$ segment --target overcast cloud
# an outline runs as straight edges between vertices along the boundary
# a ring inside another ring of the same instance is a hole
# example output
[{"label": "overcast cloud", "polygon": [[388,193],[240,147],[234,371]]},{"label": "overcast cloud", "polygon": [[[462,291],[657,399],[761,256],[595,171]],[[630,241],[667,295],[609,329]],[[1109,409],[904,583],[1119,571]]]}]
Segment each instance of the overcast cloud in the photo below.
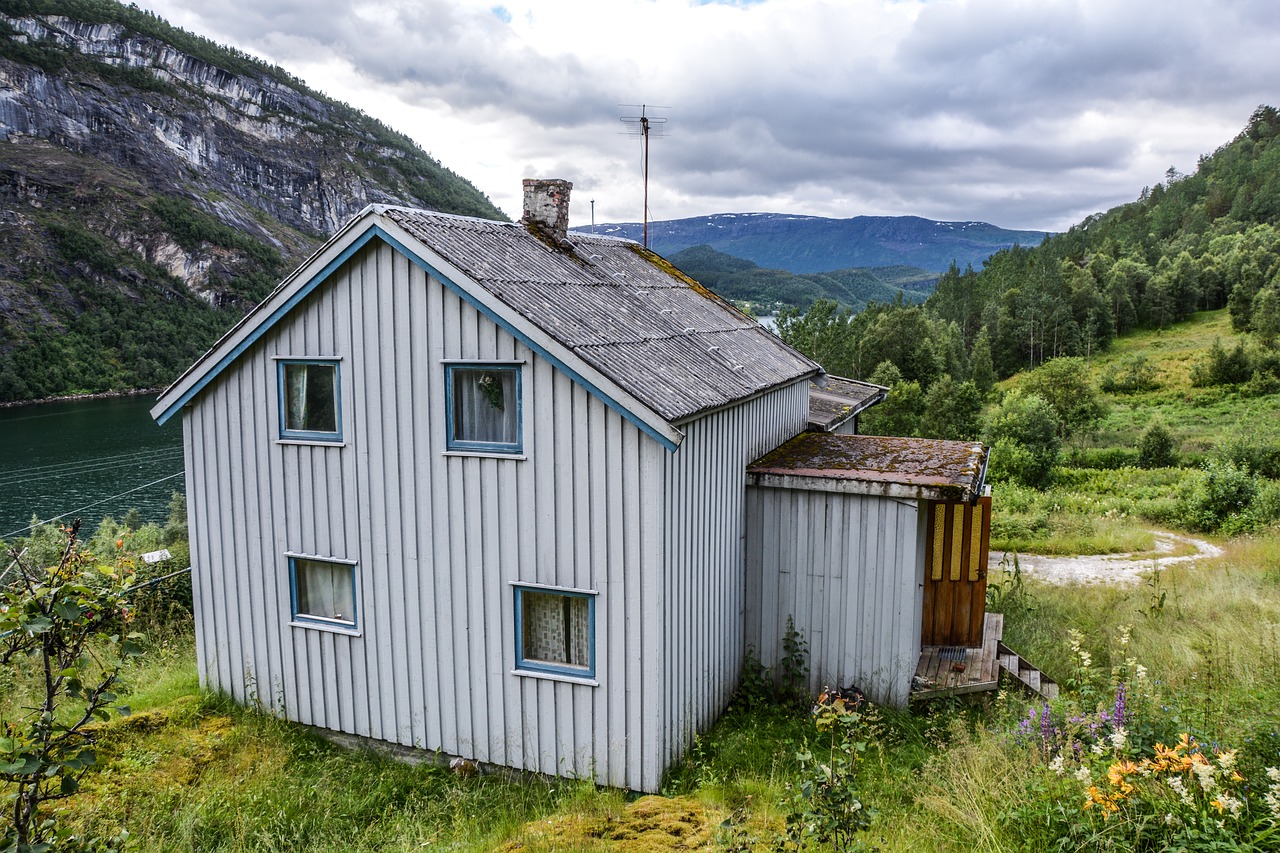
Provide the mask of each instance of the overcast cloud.
[{"label": "overcast cloud", "polygon": [[840,217],[907,214],[947,220],[983,220],[1006,228],[1065,229],[1089,214],[1133,199],[1172,166],[1183,172],[1241,131],[1254,107],[1280,100],[1266,82],[1280,80],[1280,5],[1271,0],[1167,0],[1157,3],[1122,0],[939,0],[772,0],[698,3],[691,0],[183,0],[138,0],[170,22],[266,59],[412,137],[448,167],[474,183],[513,218],[519,216],[522,177],[562,177],[574,182],[572,225],[589,224],[593,198],[597,222],[640,220],[642,143],[626,135],[620,117],[639,114],[630,104],[660,105],[666,136],[651,141],[650,217],[663,220],[722,212],[767,211]]}]

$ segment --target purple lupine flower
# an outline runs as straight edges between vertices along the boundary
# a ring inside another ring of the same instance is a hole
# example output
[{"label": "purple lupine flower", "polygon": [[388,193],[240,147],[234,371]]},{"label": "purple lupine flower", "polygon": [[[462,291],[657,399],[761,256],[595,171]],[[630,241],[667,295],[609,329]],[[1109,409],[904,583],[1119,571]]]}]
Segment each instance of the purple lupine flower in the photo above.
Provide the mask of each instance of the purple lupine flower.
[{"label": "purple lupine flower", "polygon": [[1118,729],[1125,725],[1127,719],[1126,696],[1126,690],[1124,682],[1120,682],[1117,687],[1116,697],[1111,717],[1111,721],[1113,729]]},{"label": "purple lupine flower", "polygon": [[1043,708],[1040,720],[1040,732],[1043,743],[1046,748],[1050,747],[1056,740],[1056,730],[1052,720],[1050,708],[1047,702],[1043,704]]}]

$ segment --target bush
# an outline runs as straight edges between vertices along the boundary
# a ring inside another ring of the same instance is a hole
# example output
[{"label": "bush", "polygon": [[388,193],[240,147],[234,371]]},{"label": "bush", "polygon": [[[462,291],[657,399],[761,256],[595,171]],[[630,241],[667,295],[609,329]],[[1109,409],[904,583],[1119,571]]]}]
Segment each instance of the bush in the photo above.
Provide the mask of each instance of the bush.
[{"label": "bush", "polygon": [[1122,447],[1111,447],[1109,448],[1088,448],[1076,450],[1071,454],[1070,463],[1073,467],[1101,470],[1116,470],[1124,468],[1139,467],[1139,455],[1137,449]]},{"label": "bush", "polygon": [[1145,430],[1140,439],[1138,451],[1138,466],[1147,469],[1155,468],[1172,467],[1178,464],[1172,436],[1164,426],[1158,420]]},{"label": "bush", "polygon": [[1254,366],[1244,346],[1243,341],[1238,341],[1231,351],[1226,350],[1219,339],[1215,339],[1206,357],[1192,368],[1191,377],[1193,386],[1202,387],[1217,385],[1236,385],[1248,382],[1253,374]]},{"label": "bush", "polygon": [[1053,407],[1038,394],[1010,393],[992,413],[986,431],[987,441],[992,446],[989,472],[994,480],[1008,480],[1037,488],[1047,487],[1051,481],[1061,444],[1058,434],[1059,418]]},{"label": "bush", "polygon": [[1200,473],[1190,482],[1179,500],[1178,517],[1181,524],[1191,529],[1203,532],[1217,532],[1238,533],[1245,518],[1245,514],[1258,491],[1257,477],[1228,461],[1209,461]]},{"label": "bush", "polygon": [[1105,367],[1099,379],[1099,386],[1102,391],[1114,394],[1127,394],[1153,390],[1159,386],[1156,380],[1156,369],[1143,355],[1136,355],[1119,363],[1113,362]]}]

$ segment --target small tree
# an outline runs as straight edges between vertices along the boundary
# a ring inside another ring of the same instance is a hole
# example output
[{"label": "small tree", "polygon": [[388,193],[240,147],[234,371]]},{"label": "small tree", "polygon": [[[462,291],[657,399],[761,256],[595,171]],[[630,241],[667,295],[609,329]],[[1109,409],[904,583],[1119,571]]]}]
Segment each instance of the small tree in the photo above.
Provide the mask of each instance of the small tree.
[{"label": "small tree", "polygon": [[1013,480],[1032,487],[1043,488],[1049,485],[1061,445],[1057,432],[1058,420],[1053,407],[1038,395],[1014,392],[1008,395],[999,407],[992,412],[987,428],[986,437],[992,448],[989,472],[993,478],[999,480]]},{"label": "small tree", "polygon": [[1093,433],[1105,412],[1105,408],[1089,378],[1088,367],[1083,359],[1076,357],[1062,357],[1049,360],[1030,373],[1023,387],[1026,392],[1039,396],[1051,405],[1057,416],[1059,436],[1064,442]]},{"label": "small tree", "polygon": [[113,691],[123,660],[141,653],[138,634],[120,635],[130,618],[126,597],[128,574],[111,567],[98,567],[77,543],[78,519],[66,532],[63,550],[55,565],[44,569],[15,548],[0,591],[0,665],[36,674],[39,682],[33,703],[6,720],[0,711],[0,778],[5,786],[0,799],[8,818],[0,830],[4,851],[35,853],[56,847],[76,849],[115,849],[127,836],[92,843],[58,827],[55,818],[42,812],[43,804],[75,794],[80,777],[96,760],[84,728],[95,719],[107,719],[117,697]]},{"label": "small tree", "polygon": [[1154,468],[1170,467],[1176,464],[1176,457],[1173,437],[1161,422],[1157,421],[1145,430],[1140,439],[1138,463],[1140,467],[1149,469]]}]

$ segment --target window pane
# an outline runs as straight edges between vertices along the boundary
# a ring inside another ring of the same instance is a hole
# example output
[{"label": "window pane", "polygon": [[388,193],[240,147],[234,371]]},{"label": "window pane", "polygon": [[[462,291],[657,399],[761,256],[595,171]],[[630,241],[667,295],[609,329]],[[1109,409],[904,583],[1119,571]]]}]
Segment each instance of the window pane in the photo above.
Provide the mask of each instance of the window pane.
[{"label": "window pane", "polygon": [[530,661],[585,668],[590,667],[590,646],[589,601],[586,597],[524,590],[522,594],[523,658]]},{"label": "window pane", "polygon": [[453,367],[452,372],[453,416],[453,436],[456,441],[477,442],[493,444],[518,444],[516,372],[515,368],[471,368]]},{"label": "window pane", "polygon": [[354,624],[354,569],[351,565],[296,559],[294,565],[297,600],[297,615],[336,620]]},{"label": "window pane", "polygon": [[290,363],[284,365],[286,390],[285,395],[286,416],[285,421],[286,429],[292,431],[337,433],[336,410],[336,364],[322,364]]}]

